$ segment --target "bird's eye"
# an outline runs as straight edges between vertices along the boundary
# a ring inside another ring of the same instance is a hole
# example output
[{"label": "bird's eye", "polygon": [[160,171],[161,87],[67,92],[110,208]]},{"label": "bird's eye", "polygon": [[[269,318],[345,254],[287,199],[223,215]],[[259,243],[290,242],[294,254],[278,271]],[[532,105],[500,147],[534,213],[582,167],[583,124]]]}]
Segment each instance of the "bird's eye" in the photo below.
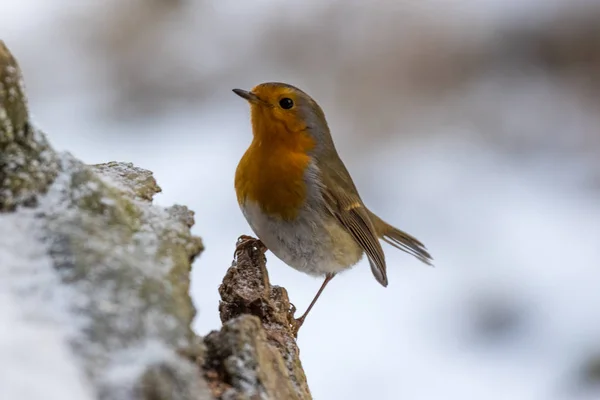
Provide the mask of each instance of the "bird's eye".
[{"label": "bird's eye", "polygon": [[291,98],[283,98],[279,101],[279,105],[284,109],[290,109],[293,107],[294,103]]}]

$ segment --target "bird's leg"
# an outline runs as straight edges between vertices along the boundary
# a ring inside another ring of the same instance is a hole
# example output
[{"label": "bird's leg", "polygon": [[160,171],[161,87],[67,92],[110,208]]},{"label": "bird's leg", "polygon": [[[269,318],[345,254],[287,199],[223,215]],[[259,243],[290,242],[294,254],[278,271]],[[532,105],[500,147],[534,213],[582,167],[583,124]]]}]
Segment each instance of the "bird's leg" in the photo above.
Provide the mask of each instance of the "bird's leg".
[{"label": "bird's leg", "polygon": [[[294,336],[296,337],[299,330],[310,311],[313,307],[321,294],[327,285],[333,278],[335,275],[335,273],[327,273],[325,279],[325,280],[310,304],[307,309],[302,316],[296,319],[294,325],[292,329]],[[295,306],[294,309],[295,311]]]},{"label": "bird's leg", "polygon": [[236,258],[237,253],[243,249],[248,246],[252,246],[256,248],[263,253],[267,252],[267,247],[258,239],[251,236],[246,235],[242,235],[237,239],[236,248],[234,254],[234,258]]}]

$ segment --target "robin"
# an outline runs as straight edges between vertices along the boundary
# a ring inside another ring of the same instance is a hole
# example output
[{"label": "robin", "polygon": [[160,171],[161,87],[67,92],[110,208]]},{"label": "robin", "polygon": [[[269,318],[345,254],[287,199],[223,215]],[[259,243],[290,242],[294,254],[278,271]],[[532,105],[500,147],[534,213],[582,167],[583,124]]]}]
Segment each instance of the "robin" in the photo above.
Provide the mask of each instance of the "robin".
[{"label": "robin", "polygon": [[250,105],[253,140],[238,164],[235,176],[235,188],[239,205],[250,226],[264,246],[285,263],[299,271],[315,276],[324,276],[324,282],[303,315],[295,320],[293,331],[295,336],[325,287],[335,275],[354,266],[366,254],[374,277],[385,288],[388,284],[385,256],[379,238],[431,266],[432,258],[423,244],[414,237],[390,225],[373,213],[365,206],[351,177],[335,148],[323,110],[307,93],[291,85],[275,82],[258,84],[250,91],[233,89],[234,93],[247,100]]}]

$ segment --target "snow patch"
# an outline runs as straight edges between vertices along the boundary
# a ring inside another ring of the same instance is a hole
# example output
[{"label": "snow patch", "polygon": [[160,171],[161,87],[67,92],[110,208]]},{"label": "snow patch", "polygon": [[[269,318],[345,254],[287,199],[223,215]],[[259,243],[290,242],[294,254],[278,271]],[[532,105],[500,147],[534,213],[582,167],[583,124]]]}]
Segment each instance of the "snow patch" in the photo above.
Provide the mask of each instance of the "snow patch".
[{"label": "snow patch", "polygon": [[35,210],[23,209],[14,213],[0,214],[0,295],[0,372],[0,398],[4,400],[32,400],[93,399],[92,391],[69,345],[69,337],[73,334],[74,318],[68,311],[70,293],[60,282],[44,244],[36,234],[42,230],[41,221],[35,218]]}]

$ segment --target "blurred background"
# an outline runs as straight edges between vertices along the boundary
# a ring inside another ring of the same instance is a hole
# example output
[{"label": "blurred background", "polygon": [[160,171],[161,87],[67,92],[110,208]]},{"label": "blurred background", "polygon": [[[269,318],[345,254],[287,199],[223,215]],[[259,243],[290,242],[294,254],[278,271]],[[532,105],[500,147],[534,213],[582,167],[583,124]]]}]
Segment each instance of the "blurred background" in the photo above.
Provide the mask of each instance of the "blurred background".
[{"label": "blurred background", "polygon": [[[204,238],[206,250],[193,266],[192,294],[199,312],[194,325],[200,335],[219,327],[217,287],[230,264],[237,236],[251,233],[238,208],[233,187],[234,168],[251,140],[248,105],[230,90],[251,87],[263,81],[282,81],[298,86],[315,98],[325,110],[336,144],[367,204],[389,221],[423,240],[436,260],[433,269],[386,245],[390,285],[386,290],[376,283],[365,260],[330,284],[299,334],[301,355],[314,399],[409,399],[568,400],[600,398],[600,169],[600,0],[503,0],[339,1],[71,0],[3,1],[0,14],[0,36],[18,58],[24,72],[34,119],[47,133],[54,146],[88,162],[129,161],[153,171],[164,192],[155,199],[160,205],[185,204],[196,212],[194,232]],[[301,313],[322,282],[291,269],[267,253],[271,282],[286,287]]]}]

